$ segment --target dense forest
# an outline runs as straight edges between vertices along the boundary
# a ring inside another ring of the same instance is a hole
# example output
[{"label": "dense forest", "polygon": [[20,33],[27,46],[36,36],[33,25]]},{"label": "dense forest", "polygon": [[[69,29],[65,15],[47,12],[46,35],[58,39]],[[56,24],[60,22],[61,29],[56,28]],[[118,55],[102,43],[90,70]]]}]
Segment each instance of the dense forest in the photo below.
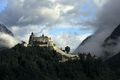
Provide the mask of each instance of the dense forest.
[{"label": "dense forest", "polygon": [[86,55],[87,56],[85,60],[84,54],[79,53],[80,59],[76,60],[70,60],[66,62],[60,63],[58,59],[56,53],[57,55],[56,51],[52,50],[51,50],[48,48],[41,48],[37,46],[27,47],[28,48],[23,47],[19,44],[16,45],[16,46],[10,49],[5,50],[0,52],[0,80],[118,80],[118,78],[110,66],[110,69],[109,67],[106,63],[110,64],[108,63],[110,62],[103,62],[100,58],[96,59],[93,57],[92,57],[90,53]]}]

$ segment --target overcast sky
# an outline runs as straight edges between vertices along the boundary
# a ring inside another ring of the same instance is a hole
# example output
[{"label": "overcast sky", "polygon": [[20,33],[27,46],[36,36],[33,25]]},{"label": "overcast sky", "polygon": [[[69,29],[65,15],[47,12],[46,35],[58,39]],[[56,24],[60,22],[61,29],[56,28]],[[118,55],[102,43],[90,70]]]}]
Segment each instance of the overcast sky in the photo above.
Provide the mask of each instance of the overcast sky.
[{"label": "overcast sky", "polygon": [[53,42],[59,47],[63,47],[63,50],[65,46],[70,46],[73,51],[81,42],[84,39],[95,32],[97,33],[110,28],[110,30],[114,29],[120,22],[119,23],[120,19],[119,13],[120,15],[120,10],[119,6],[120,4],[120,0],[0,0],[0,23],[4,24],[7,28],[11,30],[16,37],[27,42],[28,42],[29,36],[32,31],[33,33],[34,31],[35,35],[39,36],[42,34],[44,34],[51,37]]}]

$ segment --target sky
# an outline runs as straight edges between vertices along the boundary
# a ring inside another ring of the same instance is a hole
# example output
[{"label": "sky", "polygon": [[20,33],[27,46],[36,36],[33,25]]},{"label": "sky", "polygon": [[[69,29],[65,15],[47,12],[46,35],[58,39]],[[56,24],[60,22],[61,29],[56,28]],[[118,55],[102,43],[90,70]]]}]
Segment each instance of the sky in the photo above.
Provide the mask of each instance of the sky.
[{"label": "sky", "polygon": [[[118,24],[120,20],[119,16],[118,16],[120,11],[119,9],[119,5],[120,1],[118,0],[111,1],[109,0],[0,0],[0,23],[5,25],[8,29],[12,31],[12,32],[17,38],[22,40],[28,42],[29,37],[32,31],[37,36],[39,36],[43,34],[52,38],[52,40],[60,49],[62,46],[63,50],[65,46],[70,46],[71,48],[71,52],[73,52],[78,46],[86,37],[95,33],[99,33],[104,30],[108,29],[109,24],[110,26],[110,30],[112,30]],[[106,37],[108,35],[107,33]],[[116,18],[118,17],[119,19]],[[110,32],[109,30],[108,33]]]}]

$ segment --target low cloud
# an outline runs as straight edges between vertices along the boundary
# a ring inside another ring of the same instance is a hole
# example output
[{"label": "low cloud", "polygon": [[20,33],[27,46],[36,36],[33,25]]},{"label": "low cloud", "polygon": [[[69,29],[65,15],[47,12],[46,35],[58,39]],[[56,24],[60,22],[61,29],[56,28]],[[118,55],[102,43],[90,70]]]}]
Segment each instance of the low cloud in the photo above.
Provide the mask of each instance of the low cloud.
[{"label": "low cloud", "polygon": [[[86,43],[86,44],[83,45],[78,48],[75,52],[84,52],[89,53],[89,51],[92,55],[103,56],[104,54],[104,48],[102,46],[104,42],[104,41],[113,31],[120,23],[120,18],[119,13],[120,15],[120,10],[119,6],[120,4],[120,0],[113,0],[115,1],[108,0],[102,0],[102,1],[104,2],[104,4],[100,4],[99,8],[100,7],[97,11],[96,11],[93,19],[91,20],[86,20],[82,23],[79,22],[78,24],[81,25],[79,24],[83,24],[87,26],[91,26],[91,29],[92,27],[94,31],[95,31],[93,35]],[[113,55],[117,53],[118,52],[120,52],[119,47],[120,47],[119,42],[117,45],[113,47],[108,49],[110,51],[112,50],[113,53],[110,55]],[[100,1],[101,1],[101,0],[99,0],[94,1],[99,5],[97,2]]]},{"label": "low cloud", "polygon": [[91,53],[93,55],[99,56],[100,57],[105,55],[105,53],[104,53],[107,49],[108,52],[112,52],[111,56],[112,55],[116,54],[117,51],[120,51],[118,48],[120,47],[119,44],[116,46],[110,48],[110,47],[105,49],[105,47],[103,47],[104,42],[106,38],[110,36],[114,29],[113,27],[108,29],[103,28],[105,29],[99,31],[98,29],[96,32],[91,36],[93,37],[90,37],[86,42],[85,40],[85,44],[82,45],[77,48],[74,53],[79,53],[77,52],[84,53]]},{"label": "low cloud", "polygon": [[14,37],[4,33],[0,33],[0,47],[5,47],[10,48],[14,46],[21,41],[19,41],[19,40]]}]

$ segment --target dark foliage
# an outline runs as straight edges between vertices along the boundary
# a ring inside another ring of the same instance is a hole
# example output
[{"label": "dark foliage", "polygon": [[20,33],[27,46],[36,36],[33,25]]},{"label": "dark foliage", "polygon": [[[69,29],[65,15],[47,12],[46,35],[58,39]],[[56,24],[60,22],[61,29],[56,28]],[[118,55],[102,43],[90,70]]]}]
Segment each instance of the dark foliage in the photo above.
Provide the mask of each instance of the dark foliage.
[{"label": "dark foliage", "polygon": [[70,48],[71,47],[67,46],[66,45],[65,50],[68,54],[70,52]]},{"label": "dark foliage", "polygon": [[111,69],[111,70],[115,72],[114,76],[115,74],[116,76],[117,77],[115,78],[120,79],[120,53],[119,53],[115,55],[106,61],[106,62]]},{"label": "dark foliage", "polygon": [[57,55],[56,51],[52,50],[51,50],[48,48],[41,48],[37,46],[27,47],[28,48],[23,47],[19,44],[14,47],[10,49],[2,51],[0,54],[0,80],[112,80],[109,68],[99,59],[94,59],[90,54],[86,55],[87,57],[85,61],[84,56],[84,54],[80,54],[80,60],[69,60],[68,62],[60,63],[59,62],[56,53]]},{"label": "dark foliage", "polygon": [[55,54],[54,51],[48,50],[50,49],[44,48],[45,49],[36,46],[32,47],[25,48],[23,47],[19,44],[14,47],[14,48],[3,51],[0,54],[0,68],[1,76],[0,74],[1,78],[0,76],[1,79],[0,80],[48,80],[52,79],[54,80],[58,79],[56,77],[54,66],[55,57],[54,54]]}]

